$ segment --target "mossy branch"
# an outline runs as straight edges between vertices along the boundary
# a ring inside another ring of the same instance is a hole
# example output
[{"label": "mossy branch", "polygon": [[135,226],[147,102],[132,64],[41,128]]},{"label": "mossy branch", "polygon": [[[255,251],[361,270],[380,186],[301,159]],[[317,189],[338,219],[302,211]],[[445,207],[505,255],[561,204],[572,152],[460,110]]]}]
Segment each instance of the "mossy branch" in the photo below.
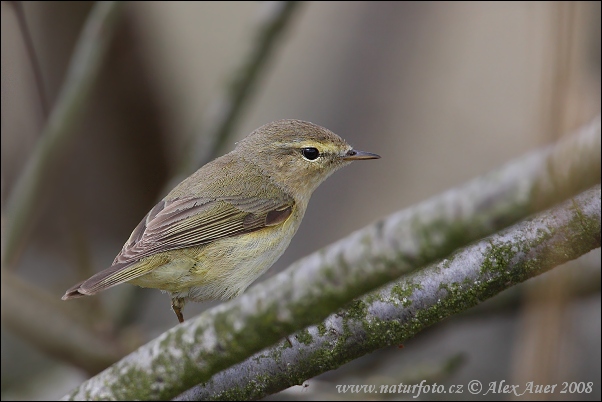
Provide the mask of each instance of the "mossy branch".
[{"label": "mossy branch", "polygon": [[172,329],[83,384],[66,397],[74,399],[167,399],[175,396],[196,384],[208,381],[214,374],[246,359],[254,353],[281,340],[284,336],[326,319],[330,314],[356,298],[416,269],[447,256],[456,249],[484,237],[600,182],[600,117],[576,134],[555,145],[528,155],[484,176],[409,209],[391,215],[294,264],[285,271],[251,289],[239,298],[216,307]]},{"label": "mossy branch", "polygon": [[347,362],[384,347],[401,344],[429,326],[475,305],[514,285],[582,255],[600,246],[601,216],[601,193],[599,185],[560,205],[511,227],[452,254],[448,258],[406,276],[400,280],[349,304],[342,310],[331,315],[322,323],[299,332],[292,337],[292,348],[286,341],[254,355],[243,362],[213,376],[210,381],[195,387],[178,396],[175,400],[256,400],[295,385],[324,372],[335,369]]},{"label": "mossy branch", "polygon": [[7,201],[4,213],[6,224],[2,234],[2,253],[1,258],[2,268],[6,269],[14,264],[19,252],[23,248],[27,235],[33,224],[46,187],[50,184],[48,178],[62,155],[66,145],[73,139],[76,132],[74,126],[82,114],[88,97],[96,81],[105,55],[123,7],[120,2],[101,2],[95,4],[85,24],[81,35],[77,43],[59,96],[40,138]]}]

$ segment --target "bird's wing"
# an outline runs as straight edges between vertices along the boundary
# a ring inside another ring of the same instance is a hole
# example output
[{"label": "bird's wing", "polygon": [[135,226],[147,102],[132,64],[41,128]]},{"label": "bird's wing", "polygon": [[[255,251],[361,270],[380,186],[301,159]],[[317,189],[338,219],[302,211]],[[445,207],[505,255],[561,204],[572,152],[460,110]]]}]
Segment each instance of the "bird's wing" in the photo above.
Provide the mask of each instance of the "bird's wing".
[{"label": "bird's wing", "polygon": [[222,197],[218,199],[184,198],[160,202],[151,210],[134,230],[122,250],[115,259],[112,266],[96,274],[87,280],[69,289],[63,299],[95,294],[110,287],[136,278],[149,272],[155,266],[150,264],[133,264],[141,259],[161,252],[206,244],[221,238],[229,237],[251,232],[283,223],[291,214],[294,202],[291,197],[283,196],[275,199],[254,197],[250,198],[230,197]]}]

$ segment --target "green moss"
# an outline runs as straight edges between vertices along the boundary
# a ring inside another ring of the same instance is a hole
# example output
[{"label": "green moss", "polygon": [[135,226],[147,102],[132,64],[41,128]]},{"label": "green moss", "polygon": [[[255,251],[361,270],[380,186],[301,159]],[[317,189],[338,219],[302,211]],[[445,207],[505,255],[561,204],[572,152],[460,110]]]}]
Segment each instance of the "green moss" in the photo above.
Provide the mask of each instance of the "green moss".
[{"label": "green moss", "polygon": [[594,248],[600,244],[601,229],[601,225],[599,217],[589,217],[585,215],[577,203],[574,200],[571,209],[574,213],[574,214],[568,226],[570,231],[573,233],[579,234],[579,238],[576,240],[577,245],[570,245],[573,247],[577,247],[581,250],[588,250],[593,247]]},{"label": "green moss", "polygon": [[438,269],[440,267],[437,272],[438,274],[440,271],[440,269],[448,269],[451,265],[454,259],[452,258],[446,258],[438,265]]},{"label": "green moss", "polygon": [[336,279],[336,275],[335,270],[331,267],[326,267],[322,268],[321,272],[326,280],[331,282],[335,280]]},{"label": "green moss", "polygon": [[[112,396],[115,400],[129,400],[133,399],[142,400],[146,400],[157,399],[157,396],[152,393],[153,382],[146,371],[134,367],[130,367],[126,370],[122,370],[114,369],[111,377],[119,378],[119,381],[113,384],[103,384],[109,389]],[[124,387],[123,384],[128,384],[128,387]]]},{"label": "green moss", "polygon": [[357,299],[352,301],[346,305],[344,310],[339,313],[344,317],[344,321],[351,319],[361,319],[365,317],[367,313],[367,305],[363,299]]},{"label": "green moss", "polygon": [[493,241],[489,240],[490,248],[485,252],[484,261],[481,265],[480,270],[481,274],[492,274],[498,272],[499,269],[504,270],[508,268],[509,263],[518,250],[516,246],[511,243],[494,244]]},{"label": "green moss", "polygon": [[[217,395],[212,395],[211,400],[223,400],[234,401],[255,399],[265,395],[266,389],[270,389],[269,384],[280,383],[279,381],[275,381],[274,376],[266,374],[256,374],[253,380],[248,382],[244,387],[231,387]],[[281,375],[276,377],[282,377]]]},{"label": "green moss", "polygon": [[413,283],[404,280],[404,284],[396,283],[392,288],[390,294],[392,298],[397,300],[405,307],[409,307],[412,303],[411,299],[415,290],[422,289],[422,285]]},{"label": "green moss", "polygon": [[301,343],[305,345],[310,345],[313,341],[313,337],[309,332],[307,329],[305,329],[295,334],[295,338]]},{"label": "green moss", "polygon": [[476,281],[472,283],[469,279],[465,279],[462,283],[455,282],[446,284],[440,284],[439,288],[446,291],[445,296],[440,299],[440,304],[435,308],[439,311],[435,311],[439,316],[443,316],[462,311],[475,306],[482,301],[481,295],[482,286],[486,286],[486,284],[481,284]]},{"label": "green moss", "polygon": [[317,325],[317,327],[319,336],[323,337],[324,336],[325,336],[327,331],[326,328],[325,324],[322,322]]},{"label": "green moss", "polygon": [[[419,266],[450,253],[459,246],[470,242],[480,235],[480,233],[475,233],[473,229],[467,226],[465,221],[447,218],[442,218],[426,223],[416,217],[412,222],[413,232],[419,236],[419,245],[418,260],[413,262],[412,266]],[[479,232],[479,225],[474,225]]]}]

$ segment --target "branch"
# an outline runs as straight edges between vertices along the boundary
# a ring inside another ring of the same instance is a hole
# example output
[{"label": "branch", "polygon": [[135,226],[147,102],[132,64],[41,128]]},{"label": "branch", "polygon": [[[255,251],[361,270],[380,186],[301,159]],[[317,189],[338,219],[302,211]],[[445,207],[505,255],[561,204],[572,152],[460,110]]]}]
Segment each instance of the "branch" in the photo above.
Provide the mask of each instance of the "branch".
[{"label": "branch", "polygon": [[381,348],[402,343],[429,326],[475,305],[514,285],[582,255],[600,246],[601,214],[601,192],[599,185],[567,202],[455,253],[446,259],[407,276],[401,280],[351,303],[346,309],[331,315],[322,323],[299,332],[293,338],[293,348],[284,343],[256,354],[243,362],[217,374],[206,383],[197,386],[180,395],[174,400],[256,400],[295,385],[324,372],[335,369],[352,360]]},{"label": "branch", "polygon": [[515,221],[525,218],[538,208],[543,209],[584,186],[588,187],[600,182],[600,117],[577,135],[546,149],[524,157],[500,169],[407,210],[398,212],[339,241],[330,246],[295,263],[285,271],[254,287],[240,297],[216,307],[168,331],[73,391],[68,398],[163,399],[172,398],[197,383],[207,381],[216,373],[246,359],[254,353],[277,342],[284,336],[323,320],[334,311],[356,298],[400,276],[446,256],[459,247],[495,232]]},{"label": "branch", "polygon": [[122,6],[121,2],[98,2],[91,11],[74,51],[58,101],[50,115],[43,133],[7,201],[5,210],[6,226],[2,235],[2,251],[1,262],[4,269],[14,264],[18,255],[24,244],[29,230],[32,226],[40,203],[43,198],[43,187],[48,184],[49,175],[60,158],[65,147],[73,138],[76,132],[73,128],[84,109],[88,97],[99,73],[105,53],[111,40]]}]

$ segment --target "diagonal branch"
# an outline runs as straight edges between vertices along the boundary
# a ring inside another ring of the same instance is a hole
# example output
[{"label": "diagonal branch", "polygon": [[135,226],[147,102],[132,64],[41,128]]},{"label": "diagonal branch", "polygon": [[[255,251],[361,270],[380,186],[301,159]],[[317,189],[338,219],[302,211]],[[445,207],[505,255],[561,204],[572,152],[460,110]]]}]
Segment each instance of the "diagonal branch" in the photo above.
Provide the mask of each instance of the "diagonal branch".
[{"label": "diagonal branch", "polygon": [[295,263],[287,270],[256,286],[239,298],[207,311],[196,318],[172,329],[83,384],[71,394],[70,398],[93,398],[110,396],[115,398],[164,399],[173,397],[197,383],[207,381],[216,373],[246,359],[254,353],[277,342],[284,336],[321,321],[353,299],[405,274],[448,255],[456,249],[499,230],[580,191],[600,182],[600,117],[575,135],[551,147],[532,153],[495,171],[407,210],[398,212],[339,241],[330,246]]},{"label": "diagonal branch", "polygon": [[175,400],[256,400],[295,385],[324,372],[335,369],[347,362],[386,346],[403,343],[432,324],[472,307],[514,285],[582,255],[600,246],[601,214],[601,193],[599,185],[560,205],[455,253],[448,258],[404,277],[380,290],[369,294],[354,302],[343,310],[331,315],[322,323],[299,332],[293,338],[293,348],[283,343],[256,354],[243,362],[217,374],[208,382],[197,386],[178,396]]}]

